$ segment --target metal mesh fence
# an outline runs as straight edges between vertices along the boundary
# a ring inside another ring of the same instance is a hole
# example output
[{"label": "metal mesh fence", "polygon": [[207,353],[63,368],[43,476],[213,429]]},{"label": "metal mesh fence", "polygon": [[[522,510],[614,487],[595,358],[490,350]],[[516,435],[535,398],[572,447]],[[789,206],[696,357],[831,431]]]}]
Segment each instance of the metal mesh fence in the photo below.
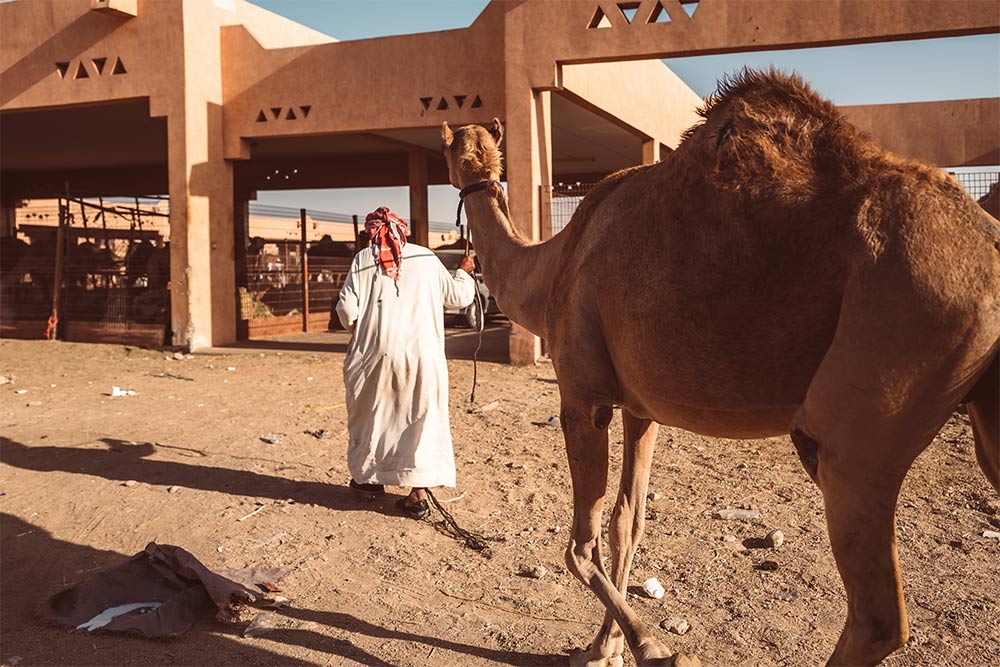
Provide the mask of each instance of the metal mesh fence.
[{"label": "metal mesh fence", "polygon": [[1000,181],[1000,171],[992,170],[984,170],[982,171],[973,171],[951,172],[969,193],[974,199],[978,200],[987,195],[992,185]]},{"label": "metal mesh fence", "polygon": [[580,203],[586,195],[594,187],[595,183],[565,183],[561,182],[542,191],[551,204],[551,222],[553,235],[559,233],[568,224]]},{"label": "metal mesh fence", "polygon": [[71,339],[91,338],[108,342],[133,342],[139,338],[151,344],[163,344],[170,314],[168,228],[166,207],[158,200],[67,200],[63,199],[17,210],[17,236],[3,240],[0,262],[0,315],[4,329],[32,337],[57,335]]},{"label": "metal mesh fence", "polygon": [[[543,201],[549,201],[551,208],[552,234],[560,232],[568,224],[580,203],[596,184],[579,182],[571,183],[560,183],[542,190]],[[951,172],[964,187],[974,199],[978,200],[987,195],[991,187],[1000,180],[1000,170],[978,170],[956,171]]]}]

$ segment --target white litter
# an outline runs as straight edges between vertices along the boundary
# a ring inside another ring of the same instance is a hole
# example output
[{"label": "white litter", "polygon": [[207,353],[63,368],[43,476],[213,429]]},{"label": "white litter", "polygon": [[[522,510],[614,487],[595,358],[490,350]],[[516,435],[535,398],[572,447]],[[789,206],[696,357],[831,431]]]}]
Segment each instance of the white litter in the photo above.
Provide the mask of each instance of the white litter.
[{"label": "white litter", "polygon": [[719,510],[715,512],[715,517],[719,519],[728,520],[747,520],[760,518],[760,512],[756,510],[730,509],[726,509],[724,510]]},{"label": "white litter", "polygon": [[144,602],[140,603],[131,603],[108,608],[88,621],[77,626],[77,630],[93,631],[107,625],[117,617],[138,609],[149,608],[158,608],[162,604],[158,602]]},{"label": "white litter", "polygon": [[663,598],[665,591],[661,583],[655,577],[651,577],[643,582],[642,587],[645,593],[650,597],[655,599],[659,599]]},{"label": "white litter", "polygon": [[112,397],[136,396],[138,392],[131,390],[127,390],[122,388],[118,386],[112,386]]}]

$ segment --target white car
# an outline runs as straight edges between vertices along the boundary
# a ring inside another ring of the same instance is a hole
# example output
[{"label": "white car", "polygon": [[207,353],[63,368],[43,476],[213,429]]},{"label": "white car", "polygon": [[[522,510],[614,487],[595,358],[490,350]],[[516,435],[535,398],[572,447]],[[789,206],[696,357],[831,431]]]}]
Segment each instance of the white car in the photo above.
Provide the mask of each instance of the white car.
[{"label": "white car", "polygon": [[[466,308],[445,308],[445,315],[458,315],[467,326],[477,330],[480,326],[481,306],[475,301]],[[484,307],[486,317],[500,314],[500,310],[485,284],[480,273],[476,271],[475,275],[479,296],[477,300]],[[440,248],[434,251],[436,255],[449,271],[456,271],[465,256],[465,248],[452,248]]]}]

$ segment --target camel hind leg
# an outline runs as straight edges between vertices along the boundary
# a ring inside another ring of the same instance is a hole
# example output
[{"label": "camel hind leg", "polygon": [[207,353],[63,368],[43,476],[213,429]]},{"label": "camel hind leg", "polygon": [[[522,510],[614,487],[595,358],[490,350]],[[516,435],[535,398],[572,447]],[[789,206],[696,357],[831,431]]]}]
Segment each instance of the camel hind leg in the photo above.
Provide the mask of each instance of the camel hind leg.
[{"label": "camel hind leg", "polygon": [[997,492],[1000,493],[1000,353],[994,356],[991,364],[968,397],[967,407],[974,435],[977,459],[980,466],[988,480]]},{"label": "camel hind leg", "polygon": [[[851,290],[849,286],[835,336],[807,391],[806,398],[793,419],[792,439],[803,463],[822,491],[831,546],[847,595],[848,609],[846,623],[828,665],[875,665],[906,642],[909,630],[897,553],[895,512],[898,494],[912,462],[927,447],[971,387],[970,368],[980,368],[992,355],[983,335],[977,335],[975,318],[968,319],[973,329],[951,328],[930,308],[923,311],[901,286],[895,291]],[[908,336],[908,332],[921,331],[921,336]]]}]

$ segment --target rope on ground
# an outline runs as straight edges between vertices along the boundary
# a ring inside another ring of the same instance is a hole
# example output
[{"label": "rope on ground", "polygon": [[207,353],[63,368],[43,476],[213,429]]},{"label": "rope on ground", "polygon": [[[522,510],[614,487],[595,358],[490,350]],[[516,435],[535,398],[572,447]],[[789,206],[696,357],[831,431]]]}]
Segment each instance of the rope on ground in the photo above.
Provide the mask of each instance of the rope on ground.
[{"label": "rope on ground", "polygon": [[436,523],[444,533],[456,539],[463,541],[466,546],[481,553],[488,558],[493,557],[488,542],[502,542],[503,538],[496,536],[488,536],[478,533],[468,531],[460,527],[454,518],[443,506],[430,489],[427,489],[427,494],[434,506],[442,516],[442,521]]},{"label": "rope on ground", "polygon": [[593,625],[593,622],[559,617],[549,617],[536,615],[505,606],[499,605],[480,599],[469,598],[448,592],[443,589],[439,589],[439,592],[448,597],[489,607],[499,610],[537,620],[573,623],[584,625]]}]

